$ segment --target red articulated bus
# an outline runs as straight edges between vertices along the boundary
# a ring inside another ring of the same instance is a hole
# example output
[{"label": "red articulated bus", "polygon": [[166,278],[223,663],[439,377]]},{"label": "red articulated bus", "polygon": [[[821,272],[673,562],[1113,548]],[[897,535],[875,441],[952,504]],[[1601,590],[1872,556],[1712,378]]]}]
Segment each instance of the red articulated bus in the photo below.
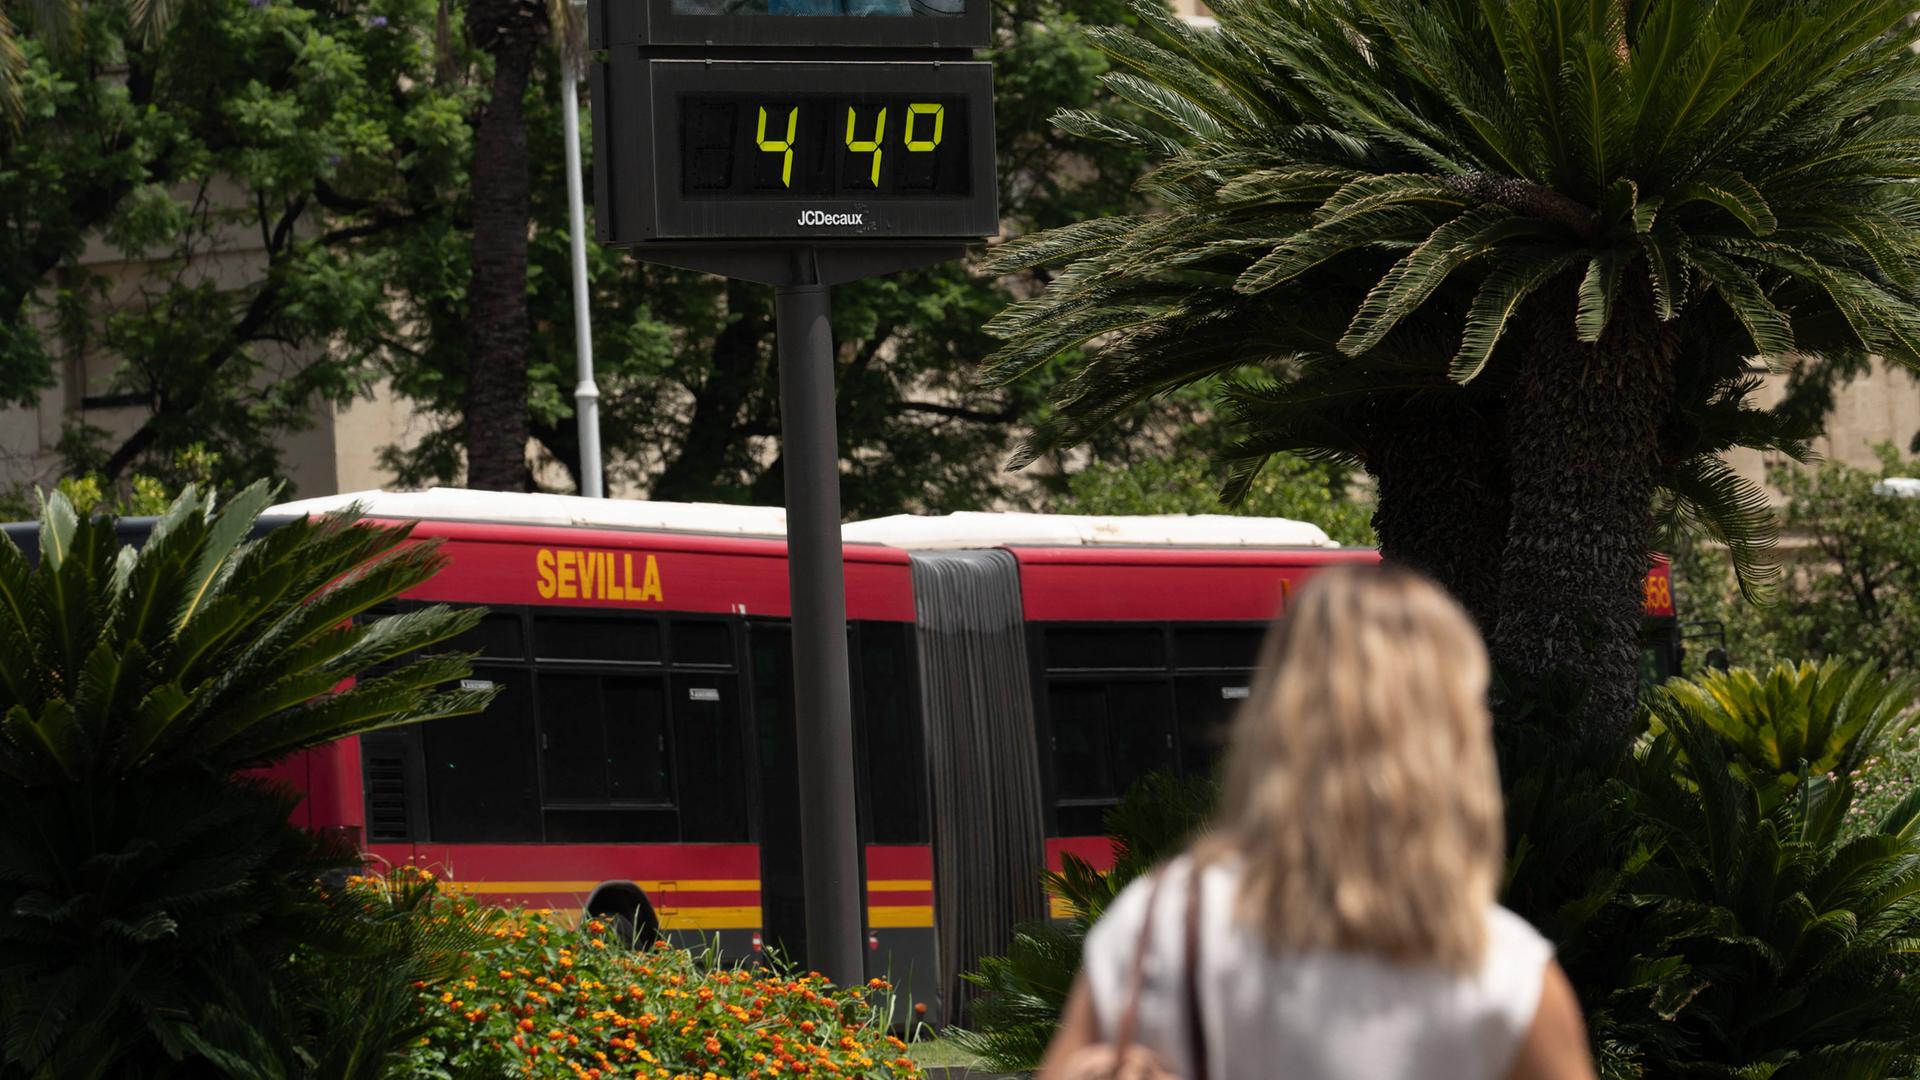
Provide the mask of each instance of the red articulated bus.
[{"label": "red articulated bus", "polygon": [[[361,492],[281,505],[264,522],[361,503],[374,520],[417,522],[415,536],[442,539],[449,567],[401,602],[487,605],[489,616],[459,647],[479,653],[471,678],[502,687],[486,713],[345,740],[282,765],[277,773],[305,790],[299,823],[354,832],[377,860],[431,866],[486,902],[627,915],[676,941],[705,936],[735,959],[775,944],[803,960],[805,951],[794,727],[784,512],[776,508],[654,503],[440,489],[416,493]],[[1110,866],[1101,815],[1136,778],[1158,769],[1191,776],[1214,768],[1223,725],[1247,690],[1264,629],[1303,580],[1324,566],[1378,560],[1372,549],[1343,549],[1305,522],[1220,516],[1110,518],[963,512],[856,522],[844,528],[859,832],[863,844],[869,974],[893,978],[936,1022],[981,951],[1003,948],[1011,921],[1040,916],[1035,874],[1067,852]],[[1671,675],[1679,660],[1667,566],[1658,562],[1647,580],[1647,675]]]}]

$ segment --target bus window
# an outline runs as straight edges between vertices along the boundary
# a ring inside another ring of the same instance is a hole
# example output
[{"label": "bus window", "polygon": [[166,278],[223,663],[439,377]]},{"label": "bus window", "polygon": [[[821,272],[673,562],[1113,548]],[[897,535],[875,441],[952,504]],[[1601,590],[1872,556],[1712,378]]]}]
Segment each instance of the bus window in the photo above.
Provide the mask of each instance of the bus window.
[{"label": "bus window", "polygon": [[928,843],[928,801],[916,662],[912,650],[913,625],[905,623],[863,622],[856,625],[854,641],[857,655],[856,738],[861,751],[861,790],[866,797],[867,839],[874,844]]},{"label": "bus window", "polygon": [[1170,685],[1162,681],[1110,684],[1108,726],[1116,769],[1113,795],[1116,799],[1137,780],[1150,772],[1168,769],[1174,765],[1174,748],[1172,734],[1173,705]]},{"label": "bus window", "polygon": [[676,620],[671,627],[670,641],[673,665],[732,666],[734,662],[732,636],[729,626],[724,622],[716,621]]},{"label": "bus window", "polygon": [[1055,836],[1095,835],[1102,831],[1102,813],[1149,772],[1169,772],[1185,776],[1212,775],[1223,752],[1228,722],[1248,691],[1268,624],[1248,622],[1112,625],[1044,625],[1030,632],[1029,643],[1045,669],[1040,694],[1044,776],[1049,776]]},{"label": "bus window", "polygon": [[543,674],[539,678],[541,725],[541,760],[546,804],[667,804],[668,796],[666,712],[663,681],[656,677],[615,677],[596,674]]},{"label": "bus window", "polygon": [[1100,813],[1142,775],[1174,765],[1171,723],[1173,712],[1170,688],[1165,680],[1115,680],[1109,681],[1056,681],[1050,686],[1048,700],[1053,749],[1053,773],[1061,833],[1088,826],[1098,833]]},{"label": "bus window", "polygon": [[535,654],[539,659],[659,663],[661,659],[660,629],[656,619],[625,616],[567,615],[537,615],[534,619]]},{"label": "bus window", "polygon": [[1217,674],[1182,676],[1176,682],[1176,702],[1180,771],[1187,776],[1214,774],[1225,748],[1230,723],[1236,710],[1250,690],[1252,671]]},{"label": "bus window", "polygon": [[545,840],[549,843],[670,843],[679,840],[677,816],[671,809],[615,808],[604,807],[584,808],[550,808],[545,811]]},{"label": "bus window", "polygon": [[537,784],[533,763],[536,738],[533,728],[529,677],[524,670],[477,665],[473,678],[498,683],[502,690],[482,715],[429,720],[421,728],[427,795],[427,831],[436,842],[538,841],[540,837]]},{"label": "bus window", "polygon": [[1056,683],[1048,689],[1048,713],[1051,727],[1053,768],[1056,797],[1062,800],[1100,799],[1112,796],[1114,783],[1105,735],[1107,704],[1106,686],[1098,683]]},{"label": "bus window", "polygon": [[1174,630],[1175,667],[1183,670],[1204,669],[1252,669],[1257,666],[1259,650],[1266,633],[1265,626],[1245,627],[1182,626]]},{"label": "bus window", "polygon": [[800,789],[795,760],[797,751],[791,657],[791,630],[786,624],[753,622],[749,626],[753,712],[756,729],[759,803],[756,834],[760,845],[762,917],[767,946],[781,948],[795,963],[805,964],[806,948],[803,879],[804,863],[800,847],[799,820]]},{"label": "bus window", "polygon": [[1164,668],[1166,664],[1165,633],[1159,625],[1144,627],[1111,627],[1052,626],[1047,629],[1045,639],[1045,667],[1049,670],[1085,670],[1089,669]]},{"label": "bus window", "polygon": [[676,674],[672,681],[673,740],[682,840],[690,842],[743,842],[749,840],[748,769],[741,738],[737,699],[737,679],[729,673]]},{"label": "bus window", "polygon": [[526,652],[523,619],[519,612],[492,612],[485,616],[477,627],[451,640],[446,647],[452,651],[477,652],[483,657],[516,660],[524,660]]}]

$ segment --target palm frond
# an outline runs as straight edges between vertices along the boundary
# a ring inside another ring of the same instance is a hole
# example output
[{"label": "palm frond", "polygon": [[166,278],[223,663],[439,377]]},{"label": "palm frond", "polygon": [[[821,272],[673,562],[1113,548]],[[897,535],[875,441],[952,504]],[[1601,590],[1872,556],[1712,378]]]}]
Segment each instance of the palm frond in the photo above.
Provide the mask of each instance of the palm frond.
[{"label": "palm frond", "polygon": [[1764,490],[1732,469],[1719,456],[1707,454],[1688,459],[1672,470],[1665,485],[1660,520],[1662,531],[1670,537],[1682,529],[1699,530],[1728,548],[1742,594],[1749,602],[1766,603],[1782,570],[1771,558],[1778,539],[1778,527],[1770,498]]}]

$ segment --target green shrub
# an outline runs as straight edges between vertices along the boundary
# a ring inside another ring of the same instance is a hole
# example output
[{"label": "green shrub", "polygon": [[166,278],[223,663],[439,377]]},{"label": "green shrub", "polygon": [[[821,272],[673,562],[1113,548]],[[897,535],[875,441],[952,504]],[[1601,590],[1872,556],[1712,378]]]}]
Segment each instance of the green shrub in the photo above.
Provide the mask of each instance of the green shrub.
[{"label": "green shrub", "polygon": [[[254,541],[245,538],[273,491],[257,484],[222,507],[187,488],[137,551],[119,547],[110,518],[81,518],[60,493],[44,503],[37,565],[0,538],[0,1076],[376,1076],[388,1047],[375,1029],[342,1071],[342,1022],[369,1010],[330,1004],[310,966],[319,952],[404,971],[369,912],[320,891],[318,877],[358,856],[290,825],[295,794],[242,773],[349,734],[483,708],[487,694],[439,690],[468,671],[464,655],[402,659],[474,626],[482,612],[433,608],[355,625],[351,619],[431,577],[443,563],[433,544],[408,543],[408,529],[367,526],[350,512],[286,525]],[[399,661],[387,673],[342,687],[358,673]]]},{"label": "green shrub", "polygon": [[1920,673],[1920,500],[1875,494],[1874,485],[1888,477],[1920,475],[1920,461],[1881,443],[1878,466],[1862,470],[1833,459],[1814,469],[1779,465],[1768,474],[1784,501],[1780,514],[1783,526],[1803,539],[1767,604],[1744,599],[1727,571],[1725,554],[1701,540],[1678,538],[1674,548],[1675,595],[1682,620],[1718,623],[1725,629],[1725,644],[1734,660],[1757,668],[1782,660],[1840,658],[1901,673]]}]

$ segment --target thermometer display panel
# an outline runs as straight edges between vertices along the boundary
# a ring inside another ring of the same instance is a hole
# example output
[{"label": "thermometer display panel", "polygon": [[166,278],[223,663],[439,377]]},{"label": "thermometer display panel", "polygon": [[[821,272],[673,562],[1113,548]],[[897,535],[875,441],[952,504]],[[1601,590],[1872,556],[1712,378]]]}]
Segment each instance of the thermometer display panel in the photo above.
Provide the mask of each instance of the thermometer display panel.
[{"label": "thermometer display panel", "polygon": [[592,89],[596,228],[602,242],[620,244],[664,240],[805,238],[812,241],[958,239],[992,236],[999,228],[994,160],[991,65],[974,61],[775,61],[650,58],[596,64]]}]

